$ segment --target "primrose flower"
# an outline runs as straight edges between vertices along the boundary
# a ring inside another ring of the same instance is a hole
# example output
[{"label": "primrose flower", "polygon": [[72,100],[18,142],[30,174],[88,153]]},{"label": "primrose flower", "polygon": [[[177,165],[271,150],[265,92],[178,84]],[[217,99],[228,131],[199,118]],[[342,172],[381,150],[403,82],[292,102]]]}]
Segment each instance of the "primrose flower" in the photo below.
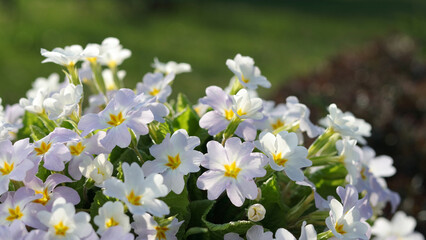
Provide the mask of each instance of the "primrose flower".
[{"label": "primrose flower", "polygon": [[31,202],[41,196],[39,195],[34,195],[34,192],[24,187],[20,187],[16,192],[9,192],[4,196],[3,201],[0,205],[0,225],[9,225],[16,221],[22,221],[26,225],[31,227],[38,228],[42,226],[38,220],[35,216],[36,212],[44,209],[44,206]]},{"label": "primrose flower", "polygon": [[173,73],[169,74],[165,76],[164,77],[162,73],[147,73],[143,78],[143,82],[141,83],[139,82],[136,87],[137,91],[138,94],[143,93],[154,97],[158,100],[156,101],[163,103],[167,101],[167,97],[169,97],[172,92],[172,88],[169,84],[174,80],[175,74]]},{"label": "primrose flower", "polygon": [[87,178],[92,179],[95,183],[96,186],[101,187],[105,181],[106,180],[111,178],[113,171],[113,167],[112,163],[108,160],[108,155],[106,154],[99,154],[93,161],[89,158],[85,158],[79,165],[79,169],[82,174]]},{"label": "primrose flower", "polygon": [[114,68],[122,64],[123,61],[131,56],[131,51],[127,49],[124,49],[117,38],[110,37],[105,39],[104,39],[100,47],[101,49],[99,55],[99,62],[104,65],[106,65],[111,68]]},{"label": "primrose flower", "polygon": [[153,145],[150,149],[150,154],[156,158],[152,161],[146,161],[142,167],[145,175],[148,175],[152,173],[159,173],[163,176],[165,185],[170,189],[177,194],[180,194],[183,190],[185,185],[184,176],[192,172],[198,172],[200,163],[204,160],[204,155],[200,152],[193,149],[200,144],[200,139],[197,137],[189,136],[185,129],[181,129],[174,132],[172,136],[168,133],[161,144]]},{"label": "primrose flower", "polygon": [[[203,115],[199,121],[200,127],[207,129],[210,135],[215,135],[226,129],[230,122],[236,115],[233,110],[233,101],[231,96],[226,93],[220,88],[216,86],[211,86],[206,89],[206,94],[207,96],[199,100],[200,103],[207,105],[213,108],[213,111],[210,111]],[[242,137],[247,141],[254,141],[257,132],[255,127],[250,121],[244,121],[239,124],[236,130],[236,135]],[[244,112],[239,112],[243,115]],[[251,110],[250,113],[254,113]]]},{"label": "primrose flower", "polygon": [[59,93],[54,93],[51,97],[47,98],[43,101],[43,106],[47,113],[49,119],[54,120],[71,115],[73,112],[78,111],[79,103],[82,97],[83,93],[83,89],[82,85],[76,85],[70,84],[61,89]]},{"label": "primrose flower", "polygon": [[[301,229],[301,234],[299,240],[316,240],[317,238],[317,234],[313,225],[312,224],[306,225],[306,221],[305,220],[302,224]],[[275,239],[278,240],[296,240],[296,238],[287,230],[283,228],[279,228],[276,233],[275,235]]]},{"label": "primrose flower", "polygon": [[138,239],[142,239],[153,240],[159,239],[176,240],[176,235],[178,231],[180,226],[182,225],[183,221],[178,222],[178,219],[174,218],[168,225],[164,226],[159,225],[154,219],[151,215],[146,213],[142,215],[135,215],[134,218],[135,221],[131,224],[134,229],[136,234],[138,234]]},{"label": "primrose flower", "polygon": [[21,240],[26,239],[25,237],[27,236],[28,232],[26,228],[24,223],[20,221],[14,221],[10,226],[4,225],[0,226],[0,239],[5,240],[17,240],[17,239]]},{"label": "primrose flower", "polygon": [[361,215],[359,211],[355,206],[346,211],[340,202],[333,198],[330,202],[330,216],[326,220],[326,225],[332,232],[337,239],[370,239],[367,235],[369,231],[369,224],[362,220]]},{"label": "primrose flower", "polygon": [[236,95],[232,96],[233,103],[232,108],[233,112],[241,119],[250,119],[259,120],[263,118],[263,115],[261,111],[262,109],[262,100],[259,98],[254,98],[250,97],[248,91],[245,89],[241,89]]},{"label": "primrose flower", "polygon": [[208,192],[208,199],[211,200],[217,199],[222,192],[226,190],[228,197],[235,206],[241,206],[246,198],[253,200],[257,197],[258,193],[257,186],[252,178],[261,177],[267,173],[264,167],[265,163],[261,153],[252,153],[254,146],[252,143],[248,142],[241,143],[241,139],[233,137],[227,140],[224,147],[219,143],[215,141],[211,141],[207,143],[208,152],[205,156],[206,160],[202,163],[204,167],[209,169],[200,176],[197,181],[197,187]]},{"label": "primrose flower", "polygon": [[6,140],[0,141],[0,195],[8,191],[10,180],[18,181],[22,181],[26,178],[26,173],[33,168],[34,164],[28,157],[32,150],[28,138],[17,141],[12,145],[11,140]]},{"label": "primrose flower", "polygon": [[[259,225],[254,225],[247,231],[246,235],[246,239],[249,240],[273,240],[273,233],[269,231],[265,232],[263,227]],[[237,233],[228,233],[224,235],[224,240],[244,240],[244,239],[240,237]]]},{"label": "primrose flower", "polygon": [[266,210],[263,205],[259,204],[254,204],[249,207],[247,215],[249,220],[254,221],[252,222],[257,222],[263,220],[266,214]]},{"label": "primrose flower", "polygon": [[158,174],[154,174],[148,175],[145,179],[144,173],[137,163],[133,163],[129,166],[127,163],[123,163],[122,166],[124,178],[124,183],[115,178],[108,179],[104,183],[105,188],[104,193],[105,195],[117,198],[124,202],[129,209],[130,212],[134,214],[143,214],[147,211],[155,216],[161,216],[169,213],[169,208],[163,201],[156,199],[159,197],[163,197],[167,195],[169,191],[163,183],[163,177]]},{"label": "primrose flower", "polygon": [[369,202],[367,197],[365,197],[361,199],[359,199],[359,194],[355,187],[351,185],[347,185],[345,188],[338,186],[336,190],[337,193],[340,198],[343,205],[343,210],[344,212],[348,212],[351,208],[355,207],[359,212],[362,221],[363,220],[364,221],[368,219],[372,216],[372,209]]},{"label": "primrose flower", "polygon": [[369,137],[371,134],[371,125],[361,119],[355,118],[352,113],[348,112],[343,113],[335,104],[331,104],[328,108],[329,113],[325,118],[320,121],[321,124],[325,126],[334,129],[332,130],[339,133],[343,136],[349,137],[356,140],[362,144],[366,143],[365,137]]},{"label": "primrose flower", "polygon": [[50,62],[51,62],[67,67],[74,67],[77,62],[81,60],[82,56],[83,48],[79,45],[73,45],[71,46],[67,46],[64,48],[56,48],[51,51],[47,51],[47,50],[42,48],[41,51],[41,55],[45,57],[47,58],[41,62],[43,63]]},{"label": "primrose flower", "polygon": [[34,97],[25,98],[21,98],[19,101],[20,106],[26,110],[27,111],[38,114],[41,114],[45,112],[43,104],[44,100],[49,96],[49,93],[45,90],[41,90],[37,92]]},{"label": "primrose flower", "polygon": [[[113,239],[128,240],[134,240],[134,235],[131,233],[125,231],[121,226],[117,225],[118,226],[114,226],[110,227],[105,231],[100,239],[101,240],[109,240]],[[97,240],[97,238],[94,238],[94,240]]]},{"label": "primrose flower", "polygon": [[38,219],[48,228],[46,236],[49,239],[80,239],[89,236],[93,231],[92,227],[90,223],[90,218],[89,214],[84,212],[80,212],[76,213],[75,210],[74,205],[66,202],[64,198],[59,198],[54,201],[53,206],[51,212],[45,211],[41,211],[37,213]]},{"label": "primrose flower", "polygon": [[150,110],[136,101],[136,97],[133,91],[129,89],[120,89],[115,94],[113,99],[109,103],[104,110],[97,114],[90,113],[83,116],[78,125],[79,129],[83,130],[82,136],[85,136],[91,132],[100,129],[108,129],[105,137],[101,140],[101,144],[110,152],[117,145],[122,148],[129,146],[131,139],[131,135],[128,128],[132,129],[137,136],[147,134],[148,130],[147,124],[154,120],[154,115]]},{"label": "primrose flower", "polygon": [[61,174],[53,174],[48,176],[44,184],[43,181],[37,177],[32,178],[32,180],[28,182],[25,182],[25,186],[40,195],[42,196],[32,201],[35,203],[38,203],[43,205],[50,209],[54,201],[59,198],[64,198],[66,201],[76,205],[80,202],[80,198],[76,190],[69,187],[63,186],[58,186],[59,184],[68,182],[72,182],[72,180],[65,176]]},{"label": "primrose flower", "polygon": [[243,86],[249,89],[257,89],[258,85],[266,88],[271,88],[271,84],[265,77],[261,75],[260,69],[256,66],[254,66],[254,61],[251,57],[245,56],[240,55],[242,54],[237,54],[233,60],[229,59],[225,62],[228,67],[235,75]]},{"label": "primrose flower", "polygon": [[[109,91],[117,90],[118,88],[115,83],[113,77],[113,72],[109,69],[104,69],[102,72],[102,77],[103,77],[106,89]],[[125,70],[121,70],[117,72],[118,79],[122,82],[126,75],[126,71]]]},{"label": "primrose flower", "polygon": [[348,172],[348,176],[347,176],[349,184],[353,185],[357,184],[357,180],[360,173],[358,168],[360,163],[358,151],[357,153],[356,148],[356,140],[350,140],[347,138],[342,139],[344,140],[340,140],[336,142],[336,148],[340,157],[341,162],[344,164]]},{"label": "primrose flower", "polygon": [[262,132],[259,136],[259,141],[255,142],[256,147],[262,151],[266,155],[269,160],[269,163],[272,169],[278,171],[284,171],[289,178],[294,181],[304,181],[304,176],[303,172],[300,168],[311,166],[312,162],[307,159],[308,150],[302,146],[298,146],[298,136],[294,133],[290,133],[283,131],[275,135],[269,132]]},{"label": "primrose flower", "polygon": [[3,120],[0,119],[0,122],[4,121],[4,125],[7,125],[8,130],[9,134],[9,139],[16,139],[18,130],[23,127],[22,121],[24,120],[22,118],[25,113],[25,110],[18,104],[15,104],[11,105],[7,105],[5,110],[4,113]]},{"label": "primrose flower", "polygon": [[94,217],[94,222],[98,227],[97,233],[103,236],[107,229],[116,226],[121,226],[124,232],[129,232],[131,228],[129,222],[129,218],[124,212],[124,207],[121,202],[115,202],[108,201],[98,210],[100,214]]},{"label": "primrose flower", "polygon": [[48,78],[41,77],[37,78],[36,79],[32,84],[32,89],[28,90],[26,94],[27,98],[32,98],[34,99],[39,91],[43,91],[47,93],[48,94],[53,93],[58,91],[63,87],[61,82],[60,84],[60,78],[59,74],[55,73],[51,73]]},{"label": "primrose flower", "polygon": [[378,218],[374,223],[372,227],[372,233],[375,237],[374,240],[384,240],[397,239],[418,240],[424,240],[424,236],[420,233],[413,231],[415,230],[416,222],[415,218],[408,216],[402,211],[396,212],[391,221],[384,218]]},{"label": "primrose flower", "polygon": [[167,75],[173,72],[174,74],[178,74],[187,72],[191,72],[191,68],[190,64],[186,63],[177,63],[173,61],[170,61],[166,63],[163,63],[158,60],[158,58],[154,58],[154,62],[151,66],[155,69],[156,72],[160,72],[165,74]]},{"label": "primrose flower", "polygon": [[62,171],[65,167],[65,163],[71,160],[72,156],[69,150],[64,143],[75,140],[76,138],[76,133],[68,129],[64,128],[57,128],[48,135],[42,139],[34,143],[34,149],[33,156],[44,159],[44,167],[49,170],[58,171]]},{"label": "primrose flower", "polygon": [[396,172],[396,170],[394,166],[393,165],[393,159],[390,157],[385,155],[377,156],[376,155],[375,151],[371,148],[367,146],[366,146],[359,150],[360,159],[361,163],[365,166],[369,168],[367,169],[376,177],[389,177],[393,176]]}]

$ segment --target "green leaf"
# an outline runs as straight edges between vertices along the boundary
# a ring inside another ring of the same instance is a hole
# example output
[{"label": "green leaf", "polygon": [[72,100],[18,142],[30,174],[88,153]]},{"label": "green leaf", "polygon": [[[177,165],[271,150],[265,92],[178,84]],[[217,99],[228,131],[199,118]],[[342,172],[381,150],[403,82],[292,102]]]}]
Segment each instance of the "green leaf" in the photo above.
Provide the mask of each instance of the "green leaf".
[{"label": "green leaf", "polygon": [[260,203],[265,207],[266,211],[265,219],[261,221],[267,228],[273,231],[281,227],[286,225],[286,214],[288,211],[288,207],[284,203],[283,198],[282,200],[281,190],[275,175],[272,175],[267,181],[263,183],[260,187],[262,193],[262,197]]},{"label": "green leaf", "polygon": [[173,125],[173,124],[170,120],[166,118],[164,123],[154,122],[150,123],[148,126],[149,130],[149,134],[152,139],[156,144],[160,144],[168,133],[172,134],[174,132]]},{"label": "green leaf", "polygon": [[188,106],[192,107],[192,105],[186,95],[182,93],[179,93],[177,97],[176,108],[176,112],[179,112],[177,113],[184,111]]},{"label": "green leaf", "polygon": [[181,194],[177,194],[171,191],[166,197],[160,199],[164,201],[170,208],[170,215],[175,215],[179,221],[184,221],[180,228],[179,227],[179,232],[177,233],[177,237],[178,239],[182,239],[185,233],[186,226],[188,225],[191,217],[191,214],[189,210],[189,206],[188,191],[186,187],[186,185],[184,189]]},{"label": "green leaf", "polygon": [[336,190],[337,186],[344,185],[346,176],[347,175],[347,171],[344,165],[340,163],[336,163],[323,168],[315,172],[308,177],[315,185],[318,193],[322,196],[326,198],[328,196],[333,196],[337,197]]},{"label": "green leaf", "polygon": [[37,116],[39,115],[26,111],[23,117],[23,126],[18,132],[17,137],[18,139],[22,139],[30,137],[34,141],[36,141],[45,136],[50,132],[45,126],[41,119]]},{"label": "green leaf", "polygon": [[116,171],[117,172],[112,174],[121,180],[124,180],[124,176],[122,170],[122,164],[125,162],[129,163],[129,165],[134,162],[137,162],[140,166],[140,162],[136,154],[132,149],[115,147],[111,153],[109,157],[109,159],[113,166]]}]

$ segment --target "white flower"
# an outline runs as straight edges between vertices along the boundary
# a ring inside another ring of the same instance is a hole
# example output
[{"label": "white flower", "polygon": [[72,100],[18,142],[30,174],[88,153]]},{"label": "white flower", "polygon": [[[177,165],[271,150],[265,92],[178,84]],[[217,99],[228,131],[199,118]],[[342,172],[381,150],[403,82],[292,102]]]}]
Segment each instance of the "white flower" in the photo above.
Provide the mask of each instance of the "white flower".
[{"label": "white flower", "polygon": [[340,161],[344,164],[348,172],[348,180],[349,184],[354,185],[356,185],[357,181],[358,178],[360,173],[359,172],[360,161],[358,152],[356,148],[356,140],[350,140],[347,138],[342,139],[344,140],[340,140],[336,142],[336,148],[340,157]]},{"label": "white flower", "polygon": [[111,178],[113,171],[113,167],[112,163],[108,160],[108,154],[100,154],[92,161],[91,159],[87,158],[86,158],[80,163],[79,168],[82,174],[82,175],[95,181],[96,186],[103,186],[103,184],[106,180]]},{"label": "white flower", "polygon": [[259,204],[254,204],[249,207],[247,215],[249,220],[254,221],[252,222],[257,222],[263,220],[266,214],[266,210],[263,205]]},{"label": "white flower", "polygon": [[167,101],[167,97],[172,93],[172,89],[170,85],[169,85],[174,79],[175,75],[173,72],[169,74],[165,76],[164,77],[162,73],[148,73],[143,77],[143,81],[142,83],[138,83],[136,88],[137,90],[137,94],[144,93],[151,96],[156,97],[157,101],[163,103]]},{"label": "white flower", "polygon": [[83,48],[79,45],[74,45],[70,46],[66,46],[64,49],[60,48],[56,48],[51,51],[47,51],[46,49],[41,49],[41,55],[47,58],[41,62],[43,63],[50,62],[51,62],[67,67],[74,67],[74,66],[82,57]]},{"label": "white flower", "polygon": [[132,224],[132,226],[139,237],[136,239],[159,240],[176,240],[176,234],[178,231],[180,226],[182,225],[183,221],[178,222],[178,219],[174,218],[169,224],[165,226],[161,226],[156,223],[151,215],[144,213],[146,214],[140,215],[135,215],[134,218],[135,221]]},{"label": "white flower", "polygon": [[[306,221],[305,220],[302,224],[301,229],[301,234],[299,238],[299,240],[316,240],[317,238],[317,234],[313,225],[312,224],[306,225]],[[283,228],[279,228],[275,234],[276,240],[296,240],[296,239],[293,234],[292,234],[287,230]]]},{"label": "white flower", "polygon": [[372,227],[372,234],[375,235],[375,240],[389,240],[393,239],[406,240],[424,240],[424,236],[416,231],[415,233],[416,220],[412,217],[408,216],[401,211],[396,212],[391,221],[384,218],[378,218]]},{"label": "white flower", "polygon": [[349,137],[357,140],[362,144],[366,143],[365,137],[369,137],[371,134],[371,125],[366,122],[362,119],[355,118],[352,113],[348,112],[343,113],[335,104],[331,104],[328,108],[329,114],[323,119],[319,122],[324,126],[332,128],[334,131],[339,133],[343,136]]},{"label": "white flower", "polygon": [[154,70],[160,72],[161,72],[167,75],[173,72],[174,74],[178,74],[187,72],[191,72],[191,68],[190,64],[186,63],[177,63],[173,61],[170,61],[166,63],[163,63],[158,60],[158,58],[154,58],[154,62],[151,66],[156,69]]},{"label": "white flower", "polygon": [[51,97],[47,98],[43,101],[43,106],[46,111],[48,115],[49,119],[54,120],[71,115],[74,111],[78,111],[79,103],[81,98],[83,94],[83,89],[82,85],[76,85],[70,84],[61,89],[59,93],[54,93]]},{"label": "white flower", "polygon": [[257,89],[258,85],[266,88],[271,88],[271,83],[265,78],[267,77],[262,76],[260,71],[258,67],[254,66],[254,60],[250,57],[246,56],[242,56],[238,53],[233,60],[229,59],[226,62],[226,64],[231,71],[237,76],[241,84],[249,89]]},{"label": "white flower", "polygon": [[133,163],[129,167],[129,163],[123,163],[122,167],[124,178],[124,183],[115,178],[112,178],[105,181],[104,186],[105,188],[104,193],[105,195],[117,198],[124,202],[127,206],[132,214],[143,214],[147,211],[155,216],[160,216],[169,214],[169,207],[162,201],[157,199],[157,198],[166,196],[169,191],[167,187],[163,183],[163,177],[159,174],[153,174],[149,175],[145,178],[142,170],[137,163]]},{"label": "white flower", "polygon": [[236,95],[232,96],[233,103],[232,108],[233,112],[237,114],[240,119],[250,119],[259,120],[263,118],[263,115],[261,111],[262,109],[262,100],[259,98],[251,98],[248,93],[249,92],[245,89],[241,89]]},{"label": "white flower", "polygon": [[332,232],[337,239],[368,239],[367,235],[369,228],[369,224],[361,220],[361,216],[359,210],[354,206],[344,213],[344,209],[341,203],[335,199],[332,199],[329,204],[330,208],[330,216],[326,220],[326,225]]},{"label": "white flower", "polygon": [[59,91],[63,83],[59,83],[60,79],[60,76],[56,73],[52,73],[48,78],[40,77],[35,80],[32,84],[32,89],[28,90],[26,94],[27,98],[34,98],[36,97],[38,92],[41,90],[47,93],[48,94]]},{"label": "white flower", "polygon": [[21,98],[19,101],[20,106],[26,110],[27,111],[34,113],[40,114],[44,113],[44,108],[43,104],[44,100],[48,97],[49,94],[45,91],[47,90],[41,90],[36,93],[35,97],[29,98]]},{"label": "white flower", "polygon": [[183,191],[185,185],[184,176],[192,172],[198,172],[200,163],[204,160],[204,155],[200,152],[193,149],[201,143],[198,137],[189,136],[185,129],[181,129],[175,132],[174,132],[172,136],[168,133],[161,144],[153,145],[150,149],[150,153],[156,158],[152,161],[146,161],[142,167],[145,175],[148,175],[152,173],[159,173],[163,176],[165,185],[178,195]]},{"label": "white flower", "polygon": [[51,212],[45,211],[41,211],[37,213],[37,216],[41,223],[42,223],[48,228],[47,237],[49,239],[80,239],[86,237],[93,231],[92,227],[90,223],[90,217],[88,213],[82,212],[75,213],[75,209],[73,204],[64,202],[66,200],[62,198],[58,198],[53,204]]},{"label": "white flower", "polygon": [[[113,78],[113,74],[111,70],[109,69],[104,69],[102,72],[102,76],[104,80],[105,86],[108,91],[115,90],[119,89],[118,88],[115,83]],[[119,80],[122,81],[126,75],[126,71],[125,70],[121,70],[117,72],[117,73]]]},{"label": "white flower", "polygon": [[396,172],[396,170],[394,166],[393,165],[393,159],[390,157],[385,155],[377,156],[376,155],[375,151],[371,148],[366,146],[361,149],[360,153],[360,157],[361,163],[368,167],[369,171],[376,177],[389,177],[393,176]]},{"label": "white flower", "polygon": [[115,68],[116,66],[121,65],[123,61],[131,56],[131,51],[127,49],[124,49],[117,38],[110,37],[105,39],[104,39],[100,47],[99,54],[99,62],[104,65],[106,65],[111,68]]},{"label": "white flower", "polygon": [[[269,231],[268,232],[264,232],[264,230],[262,226],[258,225],[254,225],[247,231],[246,235],[246,239],[249,240],[273,240],[273,233]],[[238,234],[234,233],[228,233],[224,235],[224,240],[244,240]]]},{"label": "white flower", "polygon": [[308,150],[302,146],[298,146],[298,136],[294,133],[290,133],[283,131],[275,135],[269,132],[262,132],[259,136],[259,141],[255,142],[256,147],[262,151],[269,159],[269,163],[272,169],[278,171],[284,171],[291,180],[296,181],[301,181],[305,178],[301,168],[311,166],[312,162],[307,159]]},{"label": "white flower", "polygon": [[120,202],[115,202],[108,201],[98,210],[100,214],[94,217],[94,223],[99,227],[97,231],[102,236],[108,228],[116,226],[120,226],[123,228],[124,232],[128,233],[131,229],[129,221],[129,217],[124,213],[124,205]]}]

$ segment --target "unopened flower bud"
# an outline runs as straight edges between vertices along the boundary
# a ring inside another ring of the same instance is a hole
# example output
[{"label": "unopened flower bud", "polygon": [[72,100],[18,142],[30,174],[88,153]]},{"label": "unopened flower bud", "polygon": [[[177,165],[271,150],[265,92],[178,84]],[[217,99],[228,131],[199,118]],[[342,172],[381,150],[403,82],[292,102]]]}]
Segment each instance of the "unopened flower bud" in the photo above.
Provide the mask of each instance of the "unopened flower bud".
[{"label": "unopened flower bud", "polygon": [[251,206],[250,206],[248,210],[248,219],[254,222],[257,222],[263,220],[265,216],[266,212],[266,210],[263,205],[259,204],[255,204]]}]

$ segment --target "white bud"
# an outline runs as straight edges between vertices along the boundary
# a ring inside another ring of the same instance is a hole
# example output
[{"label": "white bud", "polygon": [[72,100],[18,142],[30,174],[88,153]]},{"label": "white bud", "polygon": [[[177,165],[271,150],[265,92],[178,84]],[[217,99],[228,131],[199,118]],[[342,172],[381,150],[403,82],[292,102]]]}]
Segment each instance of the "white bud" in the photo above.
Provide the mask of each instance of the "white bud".
[{"label": "white bud", "polygon": [[248,219],[254,222],[257,222],[263,220],[266,214],[266,210],[263,205],[259,204],[255,204],[251,206],[250,206],[248,210]]},{"label": "white bud", "polygon": [[260,201],[262,197],[262,192],[260,188],[257,188],[258,193],[256,198],[255,201]]}]

